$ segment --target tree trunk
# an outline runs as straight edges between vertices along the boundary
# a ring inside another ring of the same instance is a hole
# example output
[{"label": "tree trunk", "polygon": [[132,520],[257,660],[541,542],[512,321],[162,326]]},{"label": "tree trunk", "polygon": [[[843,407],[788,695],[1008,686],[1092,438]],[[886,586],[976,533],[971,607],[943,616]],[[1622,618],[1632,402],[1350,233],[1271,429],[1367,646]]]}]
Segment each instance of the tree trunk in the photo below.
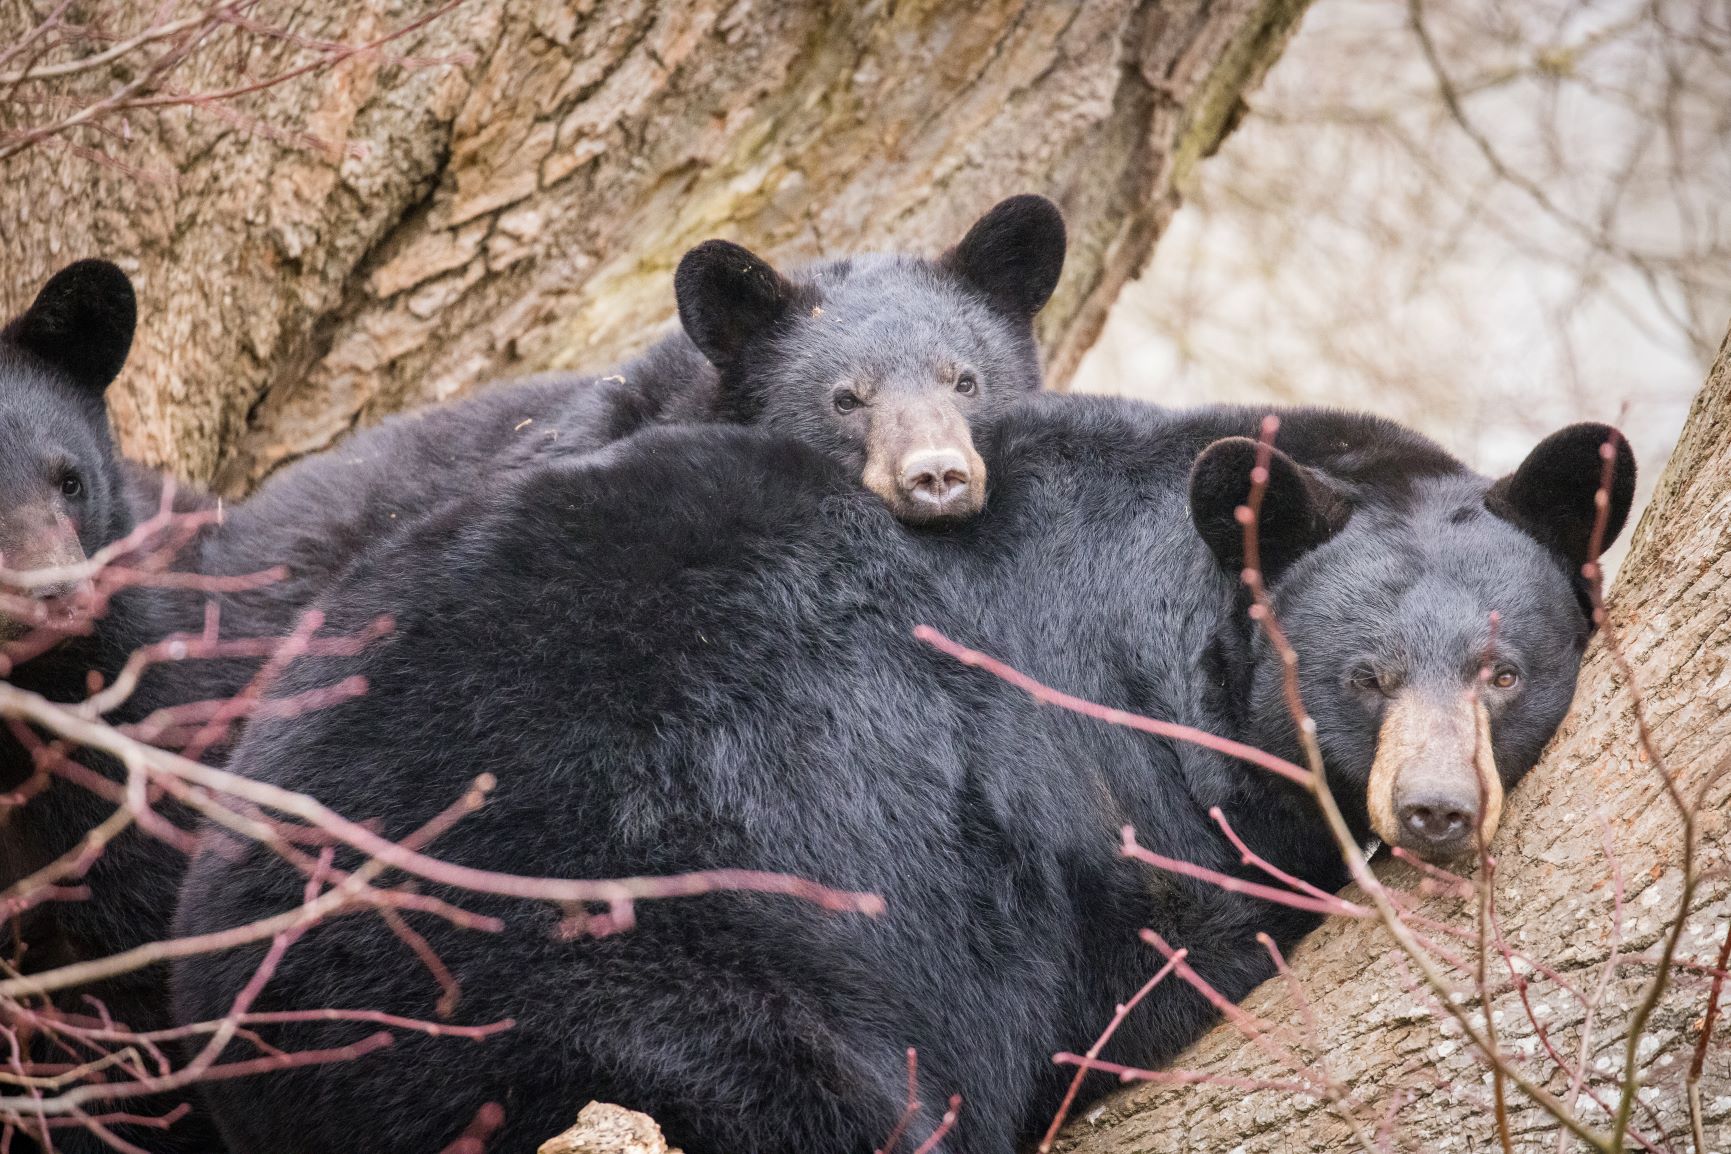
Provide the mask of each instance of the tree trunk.
[{"label": "tree trunk", "polygon": [[[37,142],[0,167],[0,303],[17,310],[54,269],[77,255],[109,255],[135,275],[142,295],[141,336],[111,408],[129,453],[238,495],[287,459],[326,448],[352,426],[504,376],[566,366],[600,369],[644,346],[672,311],[670,272],[686,247],[720,233],[790,262],[880,245],[937,251],[1001,195],[1044,191],[1064,207],[1073,233],[1069,268],[1040,325],[1054,382],[1063,383],[1095,336],[1118,289],[1142,267],[1191,169],[1233,126],[1243,93],[1276,57],[1306,0],[1008,0],[842,4],[748,0],[539,0],[380,4],[261,5],[247,10],[270,34],[223,25],[171,75],[173,92],[202,93],[269,78],[301,63],[314,40],[364,44],[437,14],[414,34],[232,102],[193,102],[110,117],[107,136],[82,128]],[[93,103],[130,79],[147,51],[47,90],[62,107]],[[101,5],[103,27],[119,37],[164,20],[158,0]],[[30,126],[35,108],[0,86],[0,130]],[[0,17],[0,46],[20,37],[18,3]],[[94,147],[127,166],[87,160]]]},{"label": "tree trunk", "polygon": [[[1245,1007],[1298,1035],[1298,1067],[1276,1058],[1281,1046],[1251,1044],[1231,1025],[1213,1030],[1177,1066],[1255,1082],[1259,1085],[1148,1086],[1121,1094],[1071,1126],[1065,1146],[1076,1154],[1276,1154],[1362,1149],[1344,1116],[1353,1115],[1373,1149],[1456,1152],[1500,1150],[1487,1065],[1477,1061],[1459,1029],[1440,1029],[1441,1015],[1381,926],[1354,920],[1325,927],[1299,950],[1292,964],[1317,1024],[1311,1029],[1284,982],[1270,982]],[[1540,765],[1514,794],[1495,845],[1497,900],[1504,938],[1529,959],[1552,967],[1591,999],[1605,972],[1616,906],[1611,846],[1625,890],[1619,951],[1636,959],[1619,966],[1597,1002],[1585,1085],[1614,1103],[1632,1012],[1657,969],[1652,963],[1665,929],[1675,922],[1682,877],[1682,819],[1637,738],[1630,688],[1602,634],[1589,651],[1573,712]],[[1709,875],[1679,939],[1678,958],[1712,966],[1727,935],[1725,801],[1731,743],[1731,341],[1728,337],[1640,527],[1609,606],[1665,764],[1691,799],[1719,775],[1700,811],[1700,865]],[[1702,1030],[1709,995],[1703,975],[1682,966],[1645,1029],[1638,1055],[1645,1107],[1636,1110],[1635,1127],[1661,1148],[1700,1154],[1731,1149],[1731,1031],[1720,1016],[1700,1083],[1705,1147],[1692,1145],[1683,1084]],[[1493,952],[1492,1022],[1522,1069],[1571,1102],[1579,1096],[1547,1058],[1543,1040]],[[1582,1003],[1537,973],[1528,995],[1533,1015],[1571,1066],[1580,1051]],[[1588,1148],[1573,1136],[1559,1146],[1558,1125],[1511,1087],[1508,1118],[1515,1151]],[[1476,956],[1476,903],[1446,896],[1419,901],[1419,912],[1464,928],[1468,938],[1427,931],[1469,962]],[[1345,1110],[1313,1097],[1267,1087],[1305,1068],[1331,1076],[1351,1096]],[[1389,882],[1413,889],[1411,872],[1396,863],[1379,871]],[[1576,1114],[1593,1128],[1604,1129],[1606,1114],[1583,1102]],[[1478,1006],[1476,981],[1456,970],[1468,1006]]]}]

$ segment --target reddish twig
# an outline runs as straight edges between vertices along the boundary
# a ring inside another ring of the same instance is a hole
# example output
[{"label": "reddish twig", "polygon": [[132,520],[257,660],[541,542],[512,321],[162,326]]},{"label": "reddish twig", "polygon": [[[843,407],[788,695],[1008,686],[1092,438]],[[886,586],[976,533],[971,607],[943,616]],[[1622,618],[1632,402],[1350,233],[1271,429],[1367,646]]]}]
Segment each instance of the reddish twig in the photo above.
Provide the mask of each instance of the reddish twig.
[{"label": "reddish twig", "polygon": [[1371,911],[1332,895],[1319,899],[1307,895],[1252,882],[1187,862],[1166,857],[1138,845],[1133,827],[1125,826],[1122,831],[1122,854],[1168,872],[1205,881],[1223,890],[1257,898],[1291,908],[1321,915],[1354,918],[1371,916]]},{"label": "reddish twig", "polygon": [[1692,1132],[1698,1154],[1703,1154],[1707,1149],[1700,1098],[1700,1084],[1710,1043],[1717,1020],[1726,971],[1731,962],[1731,923],[1728,923],[1726,933],[1720,946],[1704,1013],[1701,1019],[1700,1031],[1686,1077],[1686,1087]]},{"label": "reddish twig", "polygon": [[923,1107],[918,1096],[917,1051],[913,1046],[906,1050],[907,1074],[907,1085],[904,1111],[881,1147],[875,1149],[874,1154],[894,1154],[908,1128]]},{"label": "reddish twig", "polygon": [[461,1136],[442,1150],[439,1154],[484,1154],[488,1139],[504,1122],[504,1110],[498,1103],[488,1102],[481,1107]]},{"label": "reddish twig", "polygon": [[1175,1069],[1156,1070],[1139,1068],[1062,1052],[1053,1059],[1061,1064],[1078,1066],[1085,1072],[1093,1071],[1114,1075],[1124,1082],[1142,1082],[1181,1085],[1215,1084],[1251,1091],[1275,1090],[1299,1094],[1316,1095],[1316,1087],[1305,1082],[1240,1077],[1209,1072]]},{"label": "reddish twig", "polygon": [[[1163,966],[1126,1001],[1117,1005],[1113,1016],[1086,1053],[1076,1064],[1081,1067],[1071,1082],[1061,1103],[1038,1147],[1040,1154],[1048,1154],[1073,1104],[1088,1070],[1084,1063],[1093,1063],[1131,1011],[1177,968],[1187,954],[1186,950],[1179,950]],[[1074,1055],[1061,1054],[1054,1057],[1056,1063]]]},{"label": "reddish twig", "polygon": [[914,1154],[931,1154],[938,1146],[954,1126],[958,1118],[962,1102],[960,1094],[950,1096],[947,1110],[930,1136],[915,1149]]},{"label": "reddish twig", "polygon": [[966,665],[981,669],[1021,690],[1037,701],[1112,724],[1204,747],[1251,763],[1301,785],[1308,785],[1309,775],[1305,769],[1253,747],[1188,726],[1159,721],[1125,711],[1102,706],[1052,688],[986,654],[960,645],[930,626],[920,625],[915,628],[913,636]]}]

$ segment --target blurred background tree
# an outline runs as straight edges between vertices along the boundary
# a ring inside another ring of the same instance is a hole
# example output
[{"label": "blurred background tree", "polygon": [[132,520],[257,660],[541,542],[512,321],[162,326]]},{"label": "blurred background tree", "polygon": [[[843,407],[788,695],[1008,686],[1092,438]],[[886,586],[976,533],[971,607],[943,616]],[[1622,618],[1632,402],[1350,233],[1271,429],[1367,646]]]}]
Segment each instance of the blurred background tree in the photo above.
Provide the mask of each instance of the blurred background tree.
[{"label": "blurred background tree", "polygon": [[1486,472],[1511,468],[1536,438],[1563,421],[1590,417],[1620,422],[1632,438],[1649,492],[1731,316],[1731,4],[1710,0],[1325,0],[1315,5],[1220,154],[1201,167],[1148,270],[1123,293],[1074,386],[1177,403],[1282,401],[1369,408],[1418,426]]}]

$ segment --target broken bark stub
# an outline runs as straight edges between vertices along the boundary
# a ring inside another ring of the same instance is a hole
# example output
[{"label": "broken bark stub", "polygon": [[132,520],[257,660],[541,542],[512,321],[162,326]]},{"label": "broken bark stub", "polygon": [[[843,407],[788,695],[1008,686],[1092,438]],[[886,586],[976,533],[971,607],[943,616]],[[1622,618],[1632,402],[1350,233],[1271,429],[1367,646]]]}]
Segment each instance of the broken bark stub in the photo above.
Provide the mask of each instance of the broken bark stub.
[{"label": "broken bark stub", "polygon": [[580,1111],[576,1124],[565,1132],[541,1145],[537,1154],[682,1154],[676,1149],[670,1148],[655,1122],[646,1115],[607,1103],[591,1102]]}]

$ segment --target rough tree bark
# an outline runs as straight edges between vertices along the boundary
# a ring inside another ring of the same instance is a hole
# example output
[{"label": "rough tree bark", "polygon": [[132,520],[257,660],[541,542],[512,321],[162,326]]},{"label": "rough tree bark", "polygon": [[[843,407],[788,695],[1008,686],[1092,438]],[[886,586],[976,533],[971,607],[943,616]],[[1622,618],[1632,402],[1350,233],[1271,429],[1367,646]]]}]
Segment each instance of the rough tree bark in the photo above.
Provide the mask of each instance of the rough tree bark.
[{"label": "rough tree bark", "polygon": [[[1306,0],[989,0],[985,3],[587,0],[467,0],[388,51],[448,61],[414,68],[375,52],[244,99],[242,125],[206,107],[131,114],[113,150],[143,176],[74,155],[78,137],[43,140],[0,168],[0,306],[17,309],[52,270],[77,255],[110,255],[137,276],[144,300],[141,339],[111,408],[129,452],[235,495],[290,457],[323,449],[354,425],[506,375],[559,367],[602,367],[644,345],[671,310],[670,271],[686,247],[719,232],[792,262],[869,246],[942,247],[998,196],[1035,189],[1060,201],[1074,230],[1070,266],[1040,328],[1055,382],[1066,380],[1123,283],[1141,269],[1194,163],[1214,149],[1295,23]],[[346,4],[265,2],[249,15],[305,39],[243,35],[244,79],[280,73],[309,38],[363,44],[441,7],[435,0]],[[236,83],[235,51],[195,54],[172,75],[179,91],[202,92]],[[163,17],[160,0],[118,0],[102,8],[106,28],[121,34]],[[127,80],[121,69],[81,77],[59,97],[91,101]],[[17,40],[30,4],[0,7],[0,46]],[[295,131],[341,146],[337,155],[293,143]],[[210,4],[183,0],[169,16]]]},{"label": "rough tree bark", "polygon": [[[1681,881],[1681,820],[1637,742],[1629,687],[1603,643],[1595,641],[1584,668],[1574,711],[1540,765],[1514,795],[1494,846],[1504,933],[1521,951],[1549,963],[1588,992],[1600,981],[1611,935],[1613,878],[1605,838],[1614,846],[1626,889],[1621,953],[1649,953],[1674,914]],[[1728,336],[1639,529],[1609,604],[1665,761],[1690,796],[1731,760],[1731,341]],[[1486,1066],[1476,1063],[1456,1032],[1443,1030],[1385,931],[1370,922],[1341,922],[1314,934],[1292,961],[1320,1027],[1304,1054],[1350,1088],[1371,1130],[1393,1118],[1393,1151],[1499,1151]],[[1285,1154],[1358,1149],[1336,1110],[1311,1097],[1214,1085],[1143,1088],[1122,1093],[1072,1126],[1065,1147],[1074,1154]],[[1707,991],[1685,973],[1657,1009],[1639,1052],[1648,1105],[1635,1120],[1648,1135],[1666,1131],[1675,1150],[1692,1150],[1680,1086],[1701,1030]],[[1726,780],[1721,776],[1701,812],[1701,868],[1717,873],[1688,919],[1678,956],[1711,963],[1728,930]],[[1607,990],[1589,1056],[1590,1086],[1609,1086],[1622,1066],[1629,1014],[1655,967],[1637,963],[1622,968]],[[1228,1025],[1206,1036],[1178,1066],[1261,1081],[1290,1078],[1290,1071]],[[1721,1016],[1701,1084],[1708,1152],[1731,1149],[1731,1034]],[[1574,1057],[1582,1006],[1543,983],[1534,991],[1534,1010],[1567,1056]],[[1514,1150],[1557,1150],[1556,1125],[1511,1091]],[[1533,1054],[1537,1039],[1516,994],[1504,992],[1490,1007],[1508,1050]],[[1288,985],[1275,981],[1246,1003],[1261,1017],[1308,1034]],[[1472,903],[1434,897],[1422,911],[1471,930]],[[1578,1116],[1598,1126],[1607,1120],[1588,1106]],[[1472,943],[1456,939],[1448,945],[1471,958]],[[1565,1092],[1567,1079],[1551,1078],[1550,1089]],[[1405,866],[1382,871],[1398,881]]]}]

